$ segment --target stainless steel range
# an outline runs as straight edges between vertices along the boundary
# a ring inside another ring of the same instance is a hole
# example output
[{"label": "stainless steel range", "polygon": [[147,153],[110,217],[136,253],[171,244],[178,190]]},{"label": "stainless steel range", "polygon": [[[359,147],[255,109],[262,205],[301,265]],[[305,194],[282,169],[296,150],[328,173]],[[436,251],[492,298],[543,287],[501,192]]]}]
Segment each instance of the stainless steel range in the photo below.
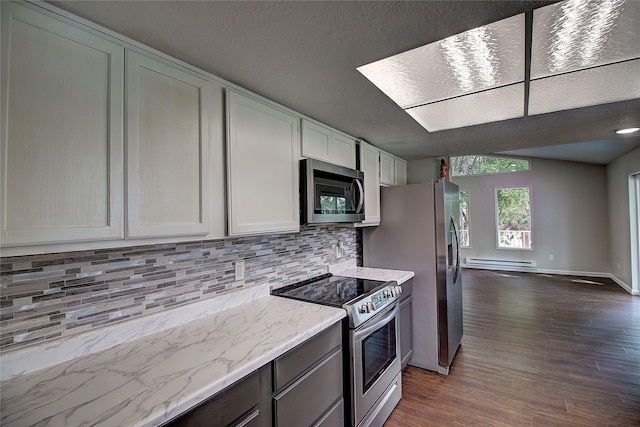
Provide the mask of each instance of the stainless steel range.
[{"label": "stainless steel range", "polygon": [[402,288],[394,281],[386,282],[338,276],[328,274],[322,276],[272,291],[274,295],[315,303],[344,308],[347,312],[344,329],[345,361],[349,373],[348,384],[345,384],[345,396],[349,401],[346,406],[350,413],[346,417],[350,426],[382,426],[401,397],[401,367],[398,301]]}]

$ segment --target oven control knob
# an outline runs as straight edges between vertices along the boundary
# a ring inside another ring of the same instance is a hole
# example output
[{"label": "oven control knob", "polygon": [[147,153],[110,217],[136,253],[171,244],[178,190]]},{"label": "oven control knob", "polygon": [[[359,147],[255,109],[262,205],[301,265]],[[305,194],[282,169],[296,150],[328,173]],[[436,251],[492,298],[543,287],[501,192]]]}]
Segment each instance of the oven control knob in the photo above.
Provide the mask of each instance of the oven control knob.
[{"label": "oven control knob", "polygon": [[371,311],[371,312],[375,311],[375,306],[373,302],[368,302],[367,305],[369,309],[368,312]]},{"label": "oven control knob", "polygon": [[359,306],[358,311],[359,313],[364,314],[362,313],[366,313],[370,310],[368,310],[368,306],[366,304],[362,304],[364,305]]}]

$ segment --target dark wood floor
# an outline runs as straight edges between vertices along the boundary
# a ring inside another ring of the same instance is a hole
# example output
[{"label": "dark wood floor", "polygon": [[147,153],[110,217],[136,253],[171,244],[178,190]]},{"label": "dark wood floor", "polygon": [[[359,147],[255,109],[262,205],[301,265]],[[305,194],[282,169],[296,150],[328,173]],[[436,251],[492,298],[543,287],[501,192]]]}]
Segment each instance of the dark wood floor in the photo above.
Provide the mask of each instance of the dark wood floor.
[{"label": "dark wood floor", "polygon": [[516,273],[466,269],[463,274],[464,338],[448,377],[410,366],[403,372],[403,397],[384,427],[438,426],[640,426],[640,297],[630,295],[609,279],[594,279],[526,273]]}]

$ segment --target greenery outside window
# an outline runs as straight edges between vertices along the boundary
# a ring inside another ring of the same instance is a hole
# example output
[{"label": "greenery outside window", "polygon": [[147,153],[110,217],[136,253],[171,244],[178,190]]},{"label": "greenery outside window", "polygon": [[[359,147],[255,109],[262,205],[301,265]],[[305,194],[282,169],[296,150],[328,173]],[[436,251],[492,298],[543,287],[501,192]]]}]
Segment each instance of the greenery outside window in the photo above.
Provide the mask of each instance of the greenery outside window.
[{"label": "greenery outside window", "polygon": [[320,197],[321,213],[326,214],[346,214],[346,197],[328,196],[324,195]]},{"label": "greenery outside window", "polygon": [[531,224],[531,205],[529,188],[525,187],[520,187],[516,188],[496,188],[496,195],[497,235],[498,249],[524,249],[531,250],[533,245],[531,234],[532,229]]},{"label": "greenery outside window", "polygon": [[470,245],[469,225],[468,212],[468,206],[469,195],[467,191],[460,191],[460,210],[459,231],[460,247],[469,247]]},{"label": "greenery outside window", "polygon": [[530,170],[530,164],[528,160],[515,159],[478,155],[465,156],[451,157],[451,163],[450,168],[451,176],[465,176],[491,174],[504,173],[509,173],[521,171],[526,171]]}]

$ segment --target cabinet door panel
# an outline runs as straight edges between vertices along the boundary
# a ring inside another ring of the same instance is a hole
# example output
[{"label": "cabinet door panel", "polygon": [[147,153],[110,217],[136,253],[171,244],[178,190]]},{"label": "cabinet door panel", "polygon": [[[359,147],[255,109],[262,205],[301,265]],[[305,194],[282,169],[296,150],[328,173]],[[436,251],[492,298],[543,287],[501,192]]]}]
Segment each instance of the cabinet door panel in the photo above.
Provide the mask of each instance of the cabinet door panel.
[{"label": "cabinet door panel", "polygon": [[275,425],[279,427],[300,426],[309,426],[324,413],[341,397],[343,390],[342,365],[342,351],[340,350],[334,353],[315,368],[274,398],[274,417],[276,421]]},{"label": "cabinet door panel", "polygon": [[407,163],[403,159],[394,158],[395,178],[395,185],[406,185]]},{"label": "cabinet door panel", "polygon": [[204,191],[204,183],[208,178],[207,162],[208,158],[208,83],[205,79],[150,57],[127,51],[127,126],[128,206],[128,236],[139,237],[191,234],[205,234],[208,230],[208,216],[206,212],[208,192]]},{"label": "cabinet door panel", "polygon": [[257,409],[259,402],[259,374],[255,372],[233,384],[166,424],[165,427],[194,427],[217,426],[227,426],[231,424],[240,424],[244,421],[258,421],[259,409]]},{"label": "cabinet door panel", "polygon": [[331,148],[332,149],[331,156],[331,162],[335,164],[353,169],[355,169],[356,164],[355,159],[355,140],[351,138],[338,134],[334,133]]},{"label": "cabinet door panel", "polygon": [[328,162],[330,162],[331,131],[327,129],[310,122],[303,120],[302,125],[302,156],[316,159]]},{"label": "cabinet door panel", "polygon": [[341,323],[339,322],[326,330],[308,340],[274,360],[273,365],[273,369],[274,389],[279,390],[302,373],[316,362],[328,352],[333,351],[342,345],[342,336]]},{"label": "cabinet door panel", "polygon": [[344,402],[341,398],[313,427],[327,427],[344,426]]},{"label": "cabinet door panel", "polygon": [[364,173],[365,201],[365,220],[362,225],[371,224],[380,224],[380,183],[379,179],[380,171],[380,150],[363,141],[360,141],[360,149],[361,169]]},{"label": "cabinet door panel", "polygon": [[2,1],[2,106],[2,158],[5,175],[3,180],[0,215],[3,228],[3,246],[120,238],[123,234],[122,206],[123,148],[122,133],[123,93],[123,47],[112,42],[19,4]]},{"label": "cabinet door panel", "polygon": [[395,164],[394,157],[387,153],[380,151],[380,183],[384,185],[395,185]]},{"label": "cabinet door panel", "polygon": [[298,164],[299,156],[299,135],[298,118],[266,104],[228,90],[227,124],[228,128],[228,161],[229,231],[229,235],[237,235],[289,231],[297,231],[299,227]]},{"label": "cabinet door panel", "polygon": [[412,342],[413,338],[412,317],[412,296],[403,300],[400,304],[400,331],[401,335],[400,339],[401,347],[401,358],[402,368],[403,370],[406,366],[413,353],[413,346]]}]

